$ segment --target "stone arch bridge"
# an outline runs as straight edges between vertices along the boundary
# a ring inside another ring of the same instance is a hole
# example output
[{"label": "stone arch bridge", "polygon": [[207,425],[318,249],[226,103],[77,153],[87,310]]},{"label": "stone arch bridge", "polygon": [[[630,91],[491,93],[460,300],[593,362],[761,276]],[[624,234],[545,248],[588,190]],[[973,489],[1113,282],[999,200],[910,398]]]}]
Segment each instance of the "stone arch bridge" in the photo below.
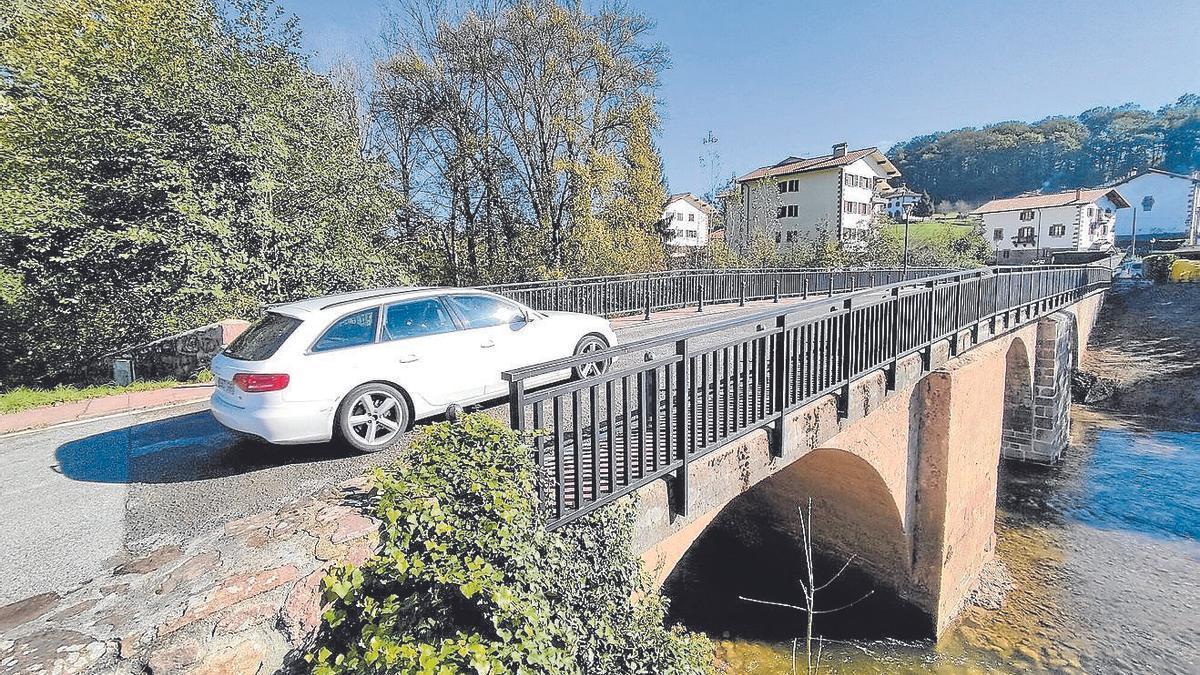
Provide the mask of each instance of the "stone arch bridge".
[{"label": "stone arch bridge", "polygon": [[994,550],[997,473],[1001,457],[1053,464],[1067,445],[1070,421],[1070,374],[1085,348],[1109,279],[1107,269],[1077,268],[1022,268],[1002,273],[970,272],[890,285],[737,323],[622,347],[620,353],[642,357],[617,361],[603,378],[526,390],[529,379],[569,364],[567,360],[511,373],[514,426],[548,430],[535,447],[557,526],[614,500],[636,496],[639,508],[635,542],[661,583],[709,523],[737,496],[755,489],[757,502],[771,507],[760,516],[793,528],[796,507],[811,497],[821,522],[816,544],[829,552],[855,556],[855,564],[928,614],[930,634],[939,635],[956,617]]}]

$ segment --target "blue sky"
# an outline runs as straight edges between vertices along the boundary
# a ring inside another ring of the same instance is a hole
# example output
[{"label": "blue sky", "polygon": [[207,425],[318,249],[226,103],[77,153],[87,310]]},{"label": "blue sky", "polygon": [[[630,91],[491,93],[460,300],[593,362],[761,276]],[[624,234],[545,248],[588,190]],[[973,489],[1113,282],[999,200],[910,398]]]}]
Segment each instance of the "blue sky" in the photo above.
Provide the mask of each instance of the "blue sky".
[{"label": "blue sky", "polygon": [[[1187,92],[1200,92],[1200,57],[1196,56],[1200,1],[1186,0],[897,1],[795,1],[631,0],[628,5],[657,22],[655,37],[669,48],[673,65],[662,76],[663,131],[659,141],[671,190],[703,193],[709,180],[700,163],[701,141],[710,129],[719,140],[723,176],[744,172],[790,155],[809,156],[828,153],[831,144],[845,140],[853,148],[876,145],[885,150],[893,143],[923,133],[1014,119],[1029,120],[1131,101],[1153,109]],[[370,63],[386,11],[380,0],[281,0],[285,8],[297,14],[318,67],[342,60]]]}]

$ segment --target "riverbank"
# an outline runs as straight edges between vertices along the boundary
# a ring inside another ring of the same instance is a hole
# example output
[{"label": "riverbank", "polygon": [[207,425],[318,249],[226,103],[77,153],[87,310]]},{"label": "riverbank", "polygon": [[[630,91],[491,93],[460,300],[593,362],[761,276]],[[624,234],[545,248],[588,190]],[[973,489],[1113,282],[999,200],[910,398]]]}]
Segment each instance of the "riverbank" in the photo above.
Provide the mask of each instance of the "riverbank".
[{"label": "riverbank", "polygon": [[1081,365],[1084,371],[1112,381],[1115,385],[1115,395],[1088,407],[1111,413],[1133,422],[1140,419],[1153,418],[1155,428],[1200,426],[1200,288],[1187,284],[1159,284],[1150,286],[1128,288],[1108,295],[1098,323],[1093,330],[1089,352]]}]

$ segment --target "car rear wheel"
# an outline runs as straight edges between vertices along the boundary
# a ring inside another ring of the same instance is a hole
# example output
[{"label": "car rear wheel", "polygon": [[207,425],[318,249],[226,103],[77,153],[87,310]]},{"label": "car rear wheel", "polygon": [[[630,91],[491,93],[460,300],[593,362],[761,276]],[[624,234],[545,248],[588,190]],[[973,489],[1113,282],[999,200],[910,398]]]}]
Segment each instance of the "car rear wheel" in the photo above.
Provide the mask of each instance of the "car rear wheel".
[{"label": "car rear wheel", "polygon": [[[584,363],[574,367],[574,374],[577,379],[584,379],[598,376],[607,371],[611,364],[612,359],[608,358],[593,362]],[[581,339],[576,348],[574,354],[580,356],[598,352],[609,347],[608,343],[603,337],[596,335],[588,335]]]},{"label": "car rear wheel", "polygon": [[337,421],[339,434],[346,443],[360,452],[377,452],[392,446],[407,428],[409,420],[407,403],[403,395],[394,387],[381,383],[369,383],[353,389],[343,400],[338,410]]}]

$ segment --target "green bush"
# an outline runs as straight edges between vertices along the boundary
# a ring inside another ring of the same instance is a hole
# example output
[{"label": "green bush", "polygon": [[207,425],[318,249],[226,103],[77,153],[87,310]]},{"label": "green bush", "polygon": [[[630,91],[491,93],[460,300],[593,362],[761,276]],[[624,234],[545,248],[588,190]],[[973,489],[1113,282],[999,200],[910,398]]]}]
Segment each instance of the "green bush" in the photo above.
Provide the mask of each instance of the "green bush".
[{"label": "green bush", "polygon": [[665,602],[652,590],[630,546],[634,511],[628,504],[611,506],[554,532],[547,532],[537,499],[531,455],[519,436],[494,418],[470,414],[459,423],[430,425],[413,444],[408,461],[390,470],[376,470],[377,514],[385,524],[379,552],[360,567],[345,564],[334,568],[324,580],[325,598],[330,603],[315,644],[306,657],[314,673],[665,673],[706,672],[712,667],[711,647],[705,638],[664,625]]},{"label": "green bush", "polygon": [[1179,257],[1173,254],[1157,254],[1144,257],[1143,261],[1144,271],[1144,276],[1158,283],[1166,283],[1169,279],[1170,271],[1173,264]]}]

